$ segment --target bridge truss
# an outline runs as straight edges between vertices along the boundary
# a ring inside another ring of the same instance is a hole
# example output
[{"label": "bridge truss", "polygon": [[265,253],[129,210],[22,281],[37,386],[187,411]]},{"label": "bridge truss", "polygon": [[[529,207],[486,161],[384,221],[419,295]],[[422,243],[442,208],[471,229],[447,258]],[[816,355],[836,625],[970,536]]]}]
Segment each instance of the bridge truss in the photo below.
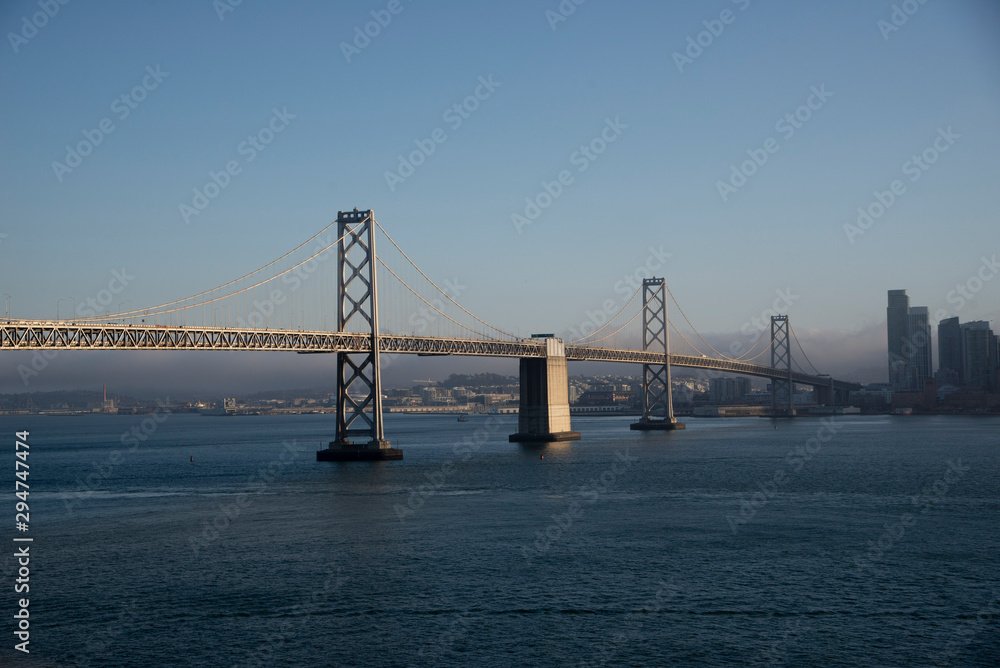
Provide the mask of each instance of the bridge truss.
[{"label": "bridge truss", "polygon": [[[371,351],[371,335],[365,333],[238,329],[234,328],[150,327],[111,324],[101,325],[58,324],[47,321],[9,320],[0,322],[0,350],[189,350],[284,351],[306,353],[365,352]],[[379,353],[497,357],[544,357],[544,343],[529,339],[517,341],[482,340],[383,334],[378,337]],[[768,378],[788,378],[788,371],[764,365],[707,357],[670,353],[668,357],[672,366],[732,373]],[[642,364],[662,364],[662,352],[566,345],[566,360]],[[829,377],[791,371],[793,383],[817,386],[830,386]],[[835,380],[832,386],[840,392],[861,389],[860,384]]]}]

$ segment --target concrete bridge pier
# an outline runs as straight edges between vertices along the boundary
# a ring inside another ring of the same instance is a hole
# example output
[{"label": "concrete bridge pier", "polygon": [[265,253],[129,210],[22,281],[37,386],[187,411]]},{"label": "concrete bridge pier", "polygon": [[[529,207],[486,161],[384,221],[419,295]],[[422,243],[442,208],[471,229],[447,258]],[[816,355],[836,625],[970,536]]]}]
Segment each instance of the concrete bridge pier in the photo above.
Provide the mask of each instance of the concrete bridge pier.
[{"label": "concrete bridge pier", "polygon": [[580,433],[571,430],[568,396],[568,377],[564,343],[562,339],[548,338],[546,342],[546,358],[520,358],[520,404],[518,422],[518,432],[509,436],[509,442],[529,443],[577,440],[581,438]]}]

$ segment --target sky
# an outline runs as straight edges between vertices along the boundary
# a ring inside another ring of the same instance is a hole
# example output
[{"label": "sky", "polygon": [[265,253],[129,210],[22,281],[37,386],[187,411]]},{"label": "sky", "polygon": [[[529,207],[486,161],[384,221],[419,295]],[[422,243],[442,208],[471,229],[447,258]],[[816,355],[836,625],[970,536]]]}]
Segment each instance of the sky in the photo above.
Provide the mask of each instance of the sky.
[{"label": "sky", "polygon": [[[461,3],[402,0],[327,3],[218,0],[90,3],[8,0],[0,5],[0,205],[0,293],[14,318],[52,318],[105,288],[121,273],[131,277],[115,299],[139,309],[202,291],[260,267],[322,229],[342,210],[368,207],[412,258],[436,280],[454,279],[467,286],[460,302],[480,317],[517,333],[568,332],[608,299],[621,300],[614,286],[653,259],[692,322],[717,346],[749,341],[739,331],[781,299],[813,363],[845,379],[884,380],[886,290],[904,288],[933,314],[1000,323],[1000,270],[991,263],[1000,250],[996,187],[1000,149],[1000,4],[983,0],[943,2],[719,0],[695,3],[574,1]],[[117,385],[125,391],[248,390],[328,384],[334,369],[313,357],[264,353],[63,353],[26,381],[18,371],[33,355],[6,352],[0,366],[0,392]],[[512,360],[412,359],[387,367],[386,385],[477,370],[517,370]],[[194,192],[234,164],[224,187],[199,211]],[[246,140],[269,126],[271,141],[255,147]]]}]

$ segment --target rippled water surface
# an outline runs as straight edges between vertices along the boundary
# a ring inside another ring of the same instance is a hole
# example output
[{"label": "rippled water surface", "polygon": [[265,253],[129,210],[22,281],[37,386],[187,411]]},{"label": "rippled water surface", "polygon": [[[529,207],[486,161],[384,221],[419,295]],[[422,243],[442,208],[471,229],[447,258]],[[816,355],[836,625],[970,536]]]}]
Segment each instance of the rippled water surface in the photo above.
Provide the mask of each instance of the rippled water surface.
[{"label": "rippled water surface", "polygon": [[[14,652],[10,620],[3,665],[43,666],[604,665],[996,666],[1000,660],[1000,418],[845,417],[772,422],[766,419],[687,419],[688,430],[669,434],[631,432],[624,418],[573,418],[584,440],[540,448],[507,443],[514,419],[386,416],[387,436],[406,453],[402,462],[338,464],[316,462],[314,452],[334,432],[333,416],[229,417],[171,415],[153,428],[148,416],[0,417],[0,429],[31,431],[31,655]],[[15,610],[13,557],[3,560],[8,610]],[[12,524],[14,455],[11,447],[5,480]],[[147,440],[121,439],[135,426]]]}]

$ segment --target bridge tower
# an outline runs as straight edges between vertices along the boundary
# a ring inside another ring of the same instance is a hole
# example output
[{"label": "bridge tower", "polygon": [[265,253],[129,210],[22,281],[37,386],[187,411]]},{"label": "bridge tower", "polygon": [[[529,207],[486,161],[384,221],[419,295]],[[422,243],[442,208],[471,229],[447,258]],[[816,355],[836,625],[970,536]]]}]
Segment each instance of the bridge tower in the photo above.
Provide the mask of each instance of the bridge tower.
[{"label": "bridge tower", "polygon": [[[392,448],[384,437],[381,395],[376,267],[373,211],[355,209],[351,212],[338,212],[337,279],[337,332],[346,332],[350,326],[369,336],[370,349],[363,353],[337,352],[337,398],[336,437],[328,449],[317,451],[317,461],[348,461],[402,459],[402,450]],[[354,443],[351,437],[361,437],[364,442]]]},{"label": "bridge tower", "polygon": [[643,415],[639,421],[630,425],[631,430],[670,430],[685,429],[685,425],[674,418],[672,401],[667,308],[665,278],[651,278],[643,280],[643,351],[663,352],[663,364],[643,364]]},{"label": "bridge tower", "polygon": [[794,394],[794,386],[791,379],[791,354],[788,315],[776,315],[771,317],[771,367],[786,370],[787,376],[782,379],[772,379],[771,386],[771,414],[776,417],[781,416],[793,417],[795,413],[793,404]]}]

